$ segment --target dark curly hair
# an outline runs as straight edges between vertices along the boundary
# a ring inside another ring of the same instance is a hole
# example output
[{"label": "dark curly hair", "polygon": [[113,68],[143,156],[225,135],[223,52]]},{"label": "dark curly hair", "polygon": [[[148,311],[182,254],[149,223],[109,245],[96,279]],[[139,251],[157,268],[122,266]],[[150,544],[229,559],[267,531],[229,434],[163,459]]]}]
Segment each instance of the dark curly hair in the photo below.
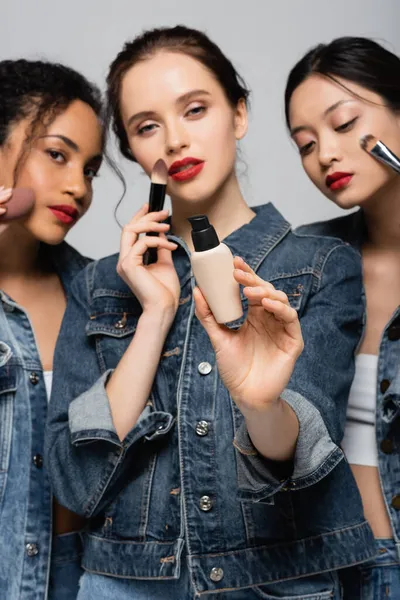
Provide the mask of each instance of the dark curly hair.
[{"label": "dark curly hair", "polygon": [[14,174],[15,178],[23,160],[37,131],[46,127],[75,100],[79,100],[90,106],[98,117],[102,120],[102,105],[101,94],[97,87],[76,71],[64,65],[43,61],[20,60],[6,60],[0,61],[0,146],[5,144],[13,127],[24,119],[29,119],[29,124],[24,145],[16,165]]},{"label": "dark curly hair", "polygon": [[313,73],[321,74],[335,81],[339,78],[355,83],[379,95],[394,112],[400,112],[400,58],[370,38],[349,36],[335,39],[328,44],[319,44],[307,52],[292,69],[287,80],[285,95],[285,113],[287,126],[290,130],[289,108],[292,96],[297,87]]},{"label": "dark curly hair", "polygon": [[220,48],[201,31],[180,25],[170,28],[158,28],[146,31],[135,39],[126,43],[111,65],[107,79],[107,97],[106,120],[107,127],[111,127],[117,137],[120,150],[124,157],[132,161],[136,161],[130,150],[120,111],[120,94],[122,81],[127,71],[137,63],[147,59],[160,51],[165,51],[185,54],[199,61],[213,74],[223,89],[230,104],[235,108],[239,100],[243,99],[247,102],[250,93],[241,77],[231,62],[222,52]]}]

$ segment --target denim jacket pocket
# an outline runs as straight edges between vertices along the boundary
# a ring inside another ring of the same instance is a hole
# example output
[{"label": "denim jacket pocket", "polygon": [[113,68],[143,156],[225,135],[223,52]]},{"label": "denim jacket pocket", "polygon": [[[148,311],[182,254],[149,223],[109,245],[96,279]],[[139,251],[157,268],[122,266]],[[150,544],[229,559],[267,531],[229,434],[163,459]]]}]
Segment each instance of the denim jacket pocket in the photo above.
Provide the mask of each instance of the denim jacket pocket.
[{"label": "denim jacket pocket", "polygon": [[303,300],[307,297],[311,283],[312,275],[311,273],[299,273],[298,275],[294,274],[288,275],[282,275],[270,280],[270,282],[276,289],[284,292],[288,298],[290,306],[298,312],[300,312],[303,307]]},{"label": "denim jacket pocket", "polygon": [[0,341],[0,508],[2,503],[5,489],[11,449],[13,424],[13,406],[15,394],[17,386],[16,384],[17,378],[16,365],[11,363],[12,350],[8,345]]},{"label": "denim jacket pocket", "polygon": [[129,344],[136,329],[139,315],[135,312],[129,311],[127,307],[114,307],[104,312],[93,313],[90,318],[86,326],[86,335],[90,338],[94,338],[95,342],[96,350],[102,372],[115,368],[125,352]]},{"label": "denim jacket pocket", "polygon": [[329,572],[324,573],[320,573],[300,579],[283,581],[259,587],[253,588],[256,596],[261,599],[270,600],[328,600],[336,597],[336,590],[338,587],[338,577],[336,573],[332,574]]}]

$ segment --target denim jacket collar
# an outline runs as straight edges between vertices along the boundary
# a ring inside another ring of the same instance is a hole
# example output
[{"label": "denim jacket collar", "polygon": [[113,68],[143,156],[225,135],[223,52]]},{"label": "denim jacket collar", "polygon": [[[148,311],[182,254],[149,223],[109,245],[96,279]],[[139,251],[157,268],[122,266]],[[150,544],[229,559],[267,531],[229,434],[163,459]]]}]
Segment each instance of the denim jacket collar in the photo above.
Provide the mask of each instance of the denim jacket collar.
[{"label": "denim jacket collar", "polygon": [[[41,245],[40,251],[50,257],[50,259],[54,266],[56,271],[60,277],[64,288],[67,292],[70,289],[73,279],[88,263],[89,259],[83,256],[66,242],[63,242],[56,246],[52,246],[45,244]],[[0,289],[0,299],[7,303],[11,302],[7,295]]]},{"label": "denim jacket collar", "polygon": [[[234,256],[241,256],[249,265],[255,271],[260,263],[265,257],[275,246],[290,230],[291,226],[271,203],[261,206],[251,207],[255,213],[255,217],[248,223],[234,231],[222,240],[231,250]],[[175,265],[182,287],[187,282],[191,275],[190,265],[185,261],[176,260]],[[168,238],[179,244],[189,257],[190,255],[189,249],[182,239],[171,234]],[[174,254],[178,257],[181,252],[179,248]]]},{"label": "denim jacket collar", "polygon": [[44,244],[42,246],[44,252],[49,254],[50,258],[54,265],[56,271],[59,275],[66,290],[70,288],[73,278],[88,264],[89,259],[83,256],[66,242],[63,242],[56,246],[51,246]]}]

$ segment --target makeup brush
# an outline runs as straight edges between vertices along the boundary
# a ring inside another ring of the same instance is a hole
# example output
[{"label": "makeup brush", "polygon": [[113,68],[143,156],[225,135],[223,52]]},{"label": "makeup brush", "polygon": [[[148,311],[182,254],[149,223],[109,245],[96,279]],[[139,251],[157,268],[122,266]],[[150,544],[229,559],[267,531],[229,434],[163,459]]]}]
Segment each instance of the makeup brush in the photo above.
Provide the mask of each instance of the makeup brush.
[{"label": "makeup brush", "polygon": [[[153,167],[151,174],[151,183],[149,201],[149,212],[156,212],[162,210],[164,206],[168,176],[168,170],[167,166],[163,160],[159,159]],[[143,264],[148,265],[157,262],[157,248],[149,248],[145,253],[143,257]],[[150,232],[146,235],[153,236],[158,236],[158,232]]]},{"label": "makeup brush", "polygon": [[0,222],[3,223],[8,222],[23,217],[32,209],[35,199],[35,195],[33,190],[29,188],[15,188],[10,199],[4,204],[1,205],[8,210],[5,214],[0,216]]},{"label": "makeup brush", "polygon": [[396,173],[400,174],[400,160],[386,145],[371,134],[367,134],[360,139],[360,144],[363,149],[379,161],[392,168]]}]

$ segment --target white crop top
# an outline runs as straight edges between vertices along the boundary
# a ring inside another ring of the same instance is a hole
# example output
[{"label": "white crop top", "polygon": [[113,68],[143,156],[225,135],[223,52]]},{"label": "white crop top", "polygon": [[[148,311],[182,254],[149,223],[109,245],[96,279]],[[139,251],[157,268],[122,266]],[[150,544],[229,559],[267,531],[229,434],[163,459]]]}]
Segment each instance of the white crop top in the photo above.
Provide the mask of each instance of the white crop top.
[{"label": "white crop top", "polygon": [[52,382],[53,372],[51,371],[44,371],[43,373],[45,386],[46,388],[48,402],[50,399],[52,385]]},{"label": "white crop top", "polygon": [[352,464],[378,467],[378,456],[375,430],[376,412],[376,400],[378,356],[367,354],[358,354],[355,360],[355,374],[349,396],[344,437],[342,443],[342,447],[349,463]]}]

